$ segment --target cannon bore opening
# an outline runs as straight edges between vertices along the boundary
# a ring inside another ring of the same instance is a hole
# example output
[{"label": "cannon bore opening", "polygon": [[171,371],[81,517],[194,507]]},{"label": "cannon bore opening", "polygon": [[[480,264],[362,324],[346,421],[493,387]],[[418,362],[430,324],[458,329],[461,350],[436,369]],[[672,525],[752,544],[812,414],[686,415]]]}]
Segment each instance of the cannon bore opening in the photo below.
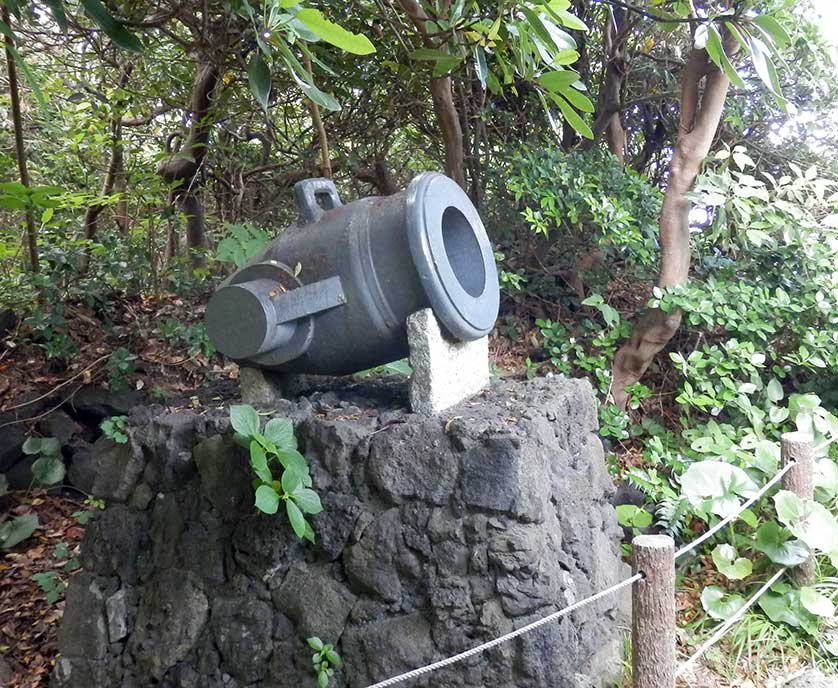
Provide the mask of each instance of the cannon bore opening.
[{"label": "cannon bore opening", "polygon": [[443,243],[451,267],[459,283],[470,296],[477,297],[484,292],[486,280],[486,273],[480,245],[471,224],[460,210],[453,206],[449,206],[444,212],[441,219]]}]

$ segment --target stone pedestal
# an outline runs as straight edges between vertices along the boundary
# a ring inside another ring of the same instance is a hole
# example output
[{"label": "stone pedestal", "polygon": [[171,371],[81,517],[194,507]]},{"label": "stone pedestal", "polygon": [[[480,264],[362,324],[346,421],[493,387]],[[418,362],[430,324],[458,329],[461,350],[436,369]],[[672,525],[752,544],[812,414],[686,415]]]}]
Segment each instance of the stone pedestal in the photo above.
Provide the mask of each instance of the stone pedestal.
[{"label": "stone pedestal", "polygon": [[413,370],[410,383],[410,404],[414,412],[429,415],[438,414],[475,395],[487,386],[490,378],[489,373],[488,338],[484,337],[475,341],[463,342],[451,340],[445,337],[436,318],[431,309],[422,309],[407,318],[407,329],[410,352],[410,363]]},{"label": "stone pedestal", "polygon": [[[150,684],[172,688],[298,688],[316,685],[304,639],[312,634],[336,645],[345,662],[330,686],[358,688],[466,649],[528,623],[620,580],[627,573],[619,554],[620,531],[609,498],[612,491],[596,429],[594,400],[588,382],[557,378],[496,385],[483,393],[480,404],[461,404],[445,419],[408,413],[401,390],[373,382],[312,393],[295,401],[277,400],[275,415],[291,418],[325,510],[313,519],[315,545],[297,541],[284,515],[267,516],[254,510],[248,455],[233,442],[226,410],[168,413],[161,407],[139,408],[130,414],[131,442],[120,452],[97,442],[95,494],[109,506],[88,525],[83,545],[83,571],[71,579],[60,634],[61,655],[52,678],[55,688],[144,688]],[[608,598],[471,660],[413,682],[411,686],[494,688],[576,688],[605,685],[620,672],[623,619],[618,598]]]}]

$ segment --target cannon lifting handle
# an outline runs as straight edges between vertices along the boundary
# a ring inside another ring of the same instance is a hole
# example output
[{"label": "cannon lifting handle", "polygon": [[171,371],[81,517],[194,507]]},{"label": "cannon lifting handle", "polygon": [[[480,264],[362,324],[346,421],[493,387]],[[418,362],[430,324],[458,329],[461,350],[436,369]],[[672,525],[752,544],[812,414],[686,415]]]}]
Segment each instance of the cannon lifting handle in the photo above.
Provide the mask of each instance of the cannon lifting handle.
[{"label": "cannon lifting handle", "polygon": [[325,178],[313,178],[303,180],[295,184],[294,189],[296,203],[301,216],[302,221],[306,224],[317,221],[326,211],[342,206],[338,192],[332,180]]}]

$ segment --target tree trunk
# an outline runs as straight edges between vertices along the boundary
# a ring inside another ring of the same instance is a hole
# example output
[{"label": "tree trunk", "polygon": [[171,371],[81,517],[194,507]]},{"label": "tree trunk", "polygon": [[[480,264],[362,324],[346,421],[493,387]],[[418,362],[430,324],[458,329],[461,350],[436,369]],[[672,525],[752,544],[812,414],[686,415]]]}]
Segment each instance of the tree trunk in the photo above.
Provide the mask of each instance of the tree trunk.
[{"label": "tree trunk", "polygon": [[123,158],[121,162],[120,168],[117,173],[114,188],[115,192],[119,194],[115,214],[115,222],[117,230],[120,236],[124,237],[128,234],[130,221],[129,217],[128,204],[126,196],[127,184]]},{"label": "tree trunk", "polygon": [[594,139],[586,142],[584,149],[590,149],[604,135],[609,149],[622,165],[624,161],[626,139],[621,116],[623,80],[626,73],[626,41],[630,32],[628,24],[627,10],[609,7],[604,32],[604,50],[605,68],[598,97],[597,116],[593,127]]},{"label": "tree trunk", "polygon": [[[98,223],[99,217],[107,204],[103,199],[113,193],[116,181],[122,171],[124,153],[122,139],[122,109],[126,103],[122,101],[117,103],[115,110],[112,114],[110,124],[111,141],[109,161],[98,199],[89,205],[85,213],[83,225],[85,241],[91,242],[95,239],[98,231]],[[129,62],[123,66],[117,87],[122,90],[127,84],[134,65]],[[85,273],[89,267],[90,255],[87,245],[79,257],[78,268],[81,273]]]},{"label": "tree trunk", "polygon": [[[466,190],[478,211],[482,205],[482,195],[480,191],[481,179],[481,173],[479,157],[479,143],[477,134],[472,125],[474,114],[473,92],[471,88],[466,89],[465,83],[471,80],[467,75],[456,82],[461,130],[463,135],[462,148],[465,154],[464,167],[468,174],[468,186]],[[476,108],[479,112],[479,103]],[[479,89],[479,83],[475,78],[477,84]]]},{"label": "tree trunk", "polygon": [[457,110],[454,104],[452,92],[452,81],[450,76],[432,79],[430,83],[430,89],[435,111],[443,138],[445,153],[445,173],[465,190],[463,135]]},{"label": "tree trunk", "polygon": [[212,63],[204,61],[198,63],[192,87],[189,111],[190,115],[189,129],[185,139],[176,154],[164,161],[158,168],[158,174],[173,187],[173,198],[187,218],[187,228],[186,237],[192,265],[197,268],[204,264],[203,257],[195,249],[203,248],[206,244],[202,208],[195,190],[196,178],[205,157],[211,129],[211,113],[212,103],[220,77],[219,69]]},{"label": "tree trunk", "polygon": [[[452,96],[452,81],[450,76],[432,78],[430,82],[430,90],[435,113],[440,127],[444,145],[446,174],[465,190],[463,134],[457,110]],[[444,44],[438,45],[428,35],[426,29],[427,15],[417,0],[399,0],[400,5],[408,15],[422,37],[423,42],[427,48],[438,50],[444,49]]]},{"label": "tree trunk", "polygon": [[[308,105],[311,115],[313,124],[318,136],[318,145],[321,155],[321,175],[327,178],[332,178],[332,172],[328,139],[319,108],[313,101],[309,100]],[[313,83],[314,78],[311,60],[307,53],[303,53],[304,65]]]},{"label": "tree trunk", "polygon": [[[7,66],[14,132],[16,156],[19,170],[20,183],[25,187],[30,187],[25,147],[23,137],[23,125],[18,82],[14,54],[14,42],[10,34],[5,34],[5,53]],[[27,206],[25,210],[26,231],[30,270],[34,273],[39,272],[39,258],[37,244],[37,234],[32,207]],[[8,6],[4,5],[2,9],[2,18],[6,27],[11,27],[10,16]]]},{"label": "tree trunk", "polygon": [[[680,284],[688,280],[690,263],[689,213],[692,203],[684,196],[692,187],[703,161],[709,152],[721,117],[729,83],[728,77],[712,63],[704,49],[693,49],[687,62],[682,79],[679,132],[669,169],[669,175],[659,222],[659,238],[661,250],[658,286],[663,288]],[[612,396],[615,404],[623,409],[629,400],[626,388],[640,379],[656,355],[664,348],[680,326],[681,311],[666,313],[652,308],[635,325],[630,338],[615,355],[612,371]],[[730,41],[725,40],[725,48],[729,55],[732,51]]]},{"label": "tree trunk", "polygon": [[[97,234],[99,217],[106,206],[104,198],[113,193],[116,179],[122,167],[123,153],[123,148],[121,140],[121,127],[120,118],[118,117],[111,121],[111,148],[109,164],[102,185],[99,198],[87,207],[83,223],[85,241],[93,241]],[[79,272],[84,273],[89,269],[90,255],[87,245],[79,257],[78,266]]]}]

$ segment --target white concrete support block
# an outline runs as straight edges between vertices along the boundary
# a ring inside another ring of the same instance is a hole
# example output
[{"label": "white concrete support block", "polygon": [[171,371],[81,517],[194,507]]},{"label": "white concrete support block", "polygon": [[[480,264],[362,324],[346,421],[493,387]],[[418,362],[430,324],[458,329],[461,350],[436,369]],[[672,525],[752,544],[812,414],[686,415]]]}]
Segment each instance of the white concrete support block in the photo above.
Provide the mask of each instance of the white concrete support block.
[{"label": "white concrete support block", "polygon": [[431,309],[423,309],[409,316],[407,320],[407,330],[411,364],[413,372],[410,384],[410,404],[414,412],[427,415],[435,415],[478,393],[488,385],[490,377],[489,372],[488,338],[484,337],[476,341],[464,342],[453,341],[444,336],[437,320]]}]

